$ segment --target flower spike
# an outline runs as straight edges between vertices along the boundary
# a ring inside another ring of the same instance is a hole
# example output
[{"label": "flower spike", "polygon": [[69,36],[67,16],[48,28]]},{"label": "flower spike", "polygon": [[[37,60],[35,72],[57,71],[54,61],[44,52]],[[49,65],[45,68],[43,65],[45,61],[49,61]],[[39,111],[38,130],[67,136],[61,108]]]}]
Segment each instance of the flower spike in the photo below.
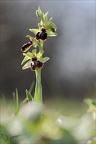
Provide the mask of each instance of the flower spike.
[{"label": "flower spike", "polygon": [[[30,71],[35,71],[36,77],[36,84],[35,88],[34,99],[32,96],[32,100],[36,101],[37,102],[41,102],[42,104],[42,93],[41,76],[41,70],[43,67],[45,62],[49,60],[49,57],[43,57],[44,52],[43,45],[44,47],[44,42],[46,41],[48,36],[55,36],[57,35],[56,32],[57,27],[56,26],[52,21],[52,18],[48,19],[48,12],[44,14],[40,8],[39,6],[38,9],[36,12],[36,16],[41,20],[39,24],[38,22],[38,28],[36,29],[29,29],[33,34],[34,32],[34,37],[33,37],[29,35],[26,36],[30,41],[24,44],[21,49],[23,53],[24,58],[21,64],[22,65],[24,66],[22,68],[23,70],[29,68],[32,70]],[[31,94],[27,92],[26,94],[28,98],[28,95],[32,95]],[[32,46],[33,48],[31,52],[29,51]]]}]

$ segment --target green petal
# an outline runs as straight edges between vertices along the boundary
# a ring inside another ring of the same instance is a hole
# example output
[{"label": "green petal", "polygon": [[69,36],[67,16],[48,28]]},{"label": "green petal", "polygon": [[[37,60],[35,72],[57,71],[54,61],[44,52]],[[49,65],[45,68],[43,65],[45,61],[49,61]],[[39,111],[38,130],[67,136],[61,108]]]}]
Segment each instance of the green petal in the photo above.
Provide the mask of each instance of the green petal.
[{"label": "green petal", "polygon": [[29,41],[33,41],[33,37],[29,35],[25,36],[31,40]]},{"label": "green petal", "polygon": [[43,51],[39,51],[41,52],[38,52],[37,57],[37,59],[41,57],[42,56],[44,52]]}]

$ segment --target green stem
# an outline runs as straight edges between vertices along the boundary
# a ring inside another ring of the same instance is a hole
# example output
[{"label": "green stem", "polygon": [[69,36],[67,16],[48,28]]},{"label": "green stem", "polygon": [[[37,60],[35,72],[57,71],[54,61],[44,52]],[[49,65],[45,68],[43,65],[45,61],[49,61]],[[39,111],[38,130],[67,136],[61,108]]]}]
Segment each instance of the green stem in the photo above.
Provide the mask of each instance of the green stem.
[{"label": "green stem", "polygon": [[35,72],[36,76],[36,83],[35,90],[34,101],[42,103],[42,90],[41,77],[41,69],[40,68],[36,68]]}]

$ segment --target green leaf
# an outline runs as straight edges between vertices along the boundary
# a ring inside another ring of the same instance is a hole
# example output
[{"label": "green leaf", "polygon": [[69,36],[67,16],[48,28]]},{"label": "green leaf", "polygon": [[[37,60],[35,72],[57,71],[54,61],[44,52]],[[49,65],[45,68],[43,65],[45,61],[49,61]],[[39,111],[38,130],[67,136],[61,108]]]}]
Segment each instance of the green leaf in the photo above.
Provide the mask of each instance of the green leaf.
[{"label": "green leaf", "polygon": [[30,67],[32,60],[29,60],[22,68],[23,70],[29,68],[30,68]]},{"label": "green leaf", "polygon": [[30,92],[26,89],[26,96],[30,102],[31,100],[32,102],[33,98]]},{"label": "green leaf", "polygon": [[29,89],[30,94],[31,93],[35,84],[35,82],[33,81]]},{"label": "green leaf", "polygon": [[20,105],[21,107],[28,102],[28,98],[25,98],[21,103]]},{"label": "green leaf", "polygon": [[1,126],[0,128],[0,144],[12,144],[10,139],[9,134],[3,133],[1,133]]},{"label": "green leaf", "polygon": [[44,63],[49,60],[49,57],[45,57],[40,59],[39,58],[40,62]]},{"label": "green leaf", "polygon": [[16,87],[15,98],[15,113],[17,116],[19,109],[19,101],[18,96],[19,98],[18,93],[18,91]]}]

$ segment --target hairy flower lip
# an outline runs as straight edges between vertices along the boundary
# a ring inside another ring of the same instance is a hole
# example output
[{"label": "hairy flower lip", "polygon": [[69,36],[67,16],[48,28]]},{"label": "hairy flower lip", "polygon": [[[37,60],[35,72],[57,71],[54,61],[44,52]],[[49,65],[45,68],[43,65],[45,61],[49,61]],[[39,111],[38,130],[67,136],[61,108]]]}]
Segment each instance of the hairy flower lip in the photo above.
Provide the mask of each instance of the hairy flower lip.
[{"label": "hairy flower lip", "polygon": [[30,41],[26,43],[22,46],[21,51],[23,52],[27,52],[25,51],[29,50],[33,43],[31,42],[33,41]]},{"label": "hairy flower lip", "polygon": [[41,33],[43,32],[39,31],[41,32],[37,32],[36,37],[37,40],[41,39]]},{"label": "hairy flower lip", "polygon": [[44,40],[43,41],[47,39],[47,36],[46,29],[42,28],[41,31],[37,32],[36,37],[37,40],[42,39],[40,40]]},{"label": "hairy flower lip", "polygon": [[43,68],[44,65],[45,64],[39,61],[38,62],[37,68],[38,67],[39,68]]},{"label": "hairy flower lip", "polygon": [[38,60],[36,59],[38,58],[32,58],[32,61],[30,67],[32,71],[35,71],[36,68],[42,68],[44,65],[44,63],[43,63]]}]

